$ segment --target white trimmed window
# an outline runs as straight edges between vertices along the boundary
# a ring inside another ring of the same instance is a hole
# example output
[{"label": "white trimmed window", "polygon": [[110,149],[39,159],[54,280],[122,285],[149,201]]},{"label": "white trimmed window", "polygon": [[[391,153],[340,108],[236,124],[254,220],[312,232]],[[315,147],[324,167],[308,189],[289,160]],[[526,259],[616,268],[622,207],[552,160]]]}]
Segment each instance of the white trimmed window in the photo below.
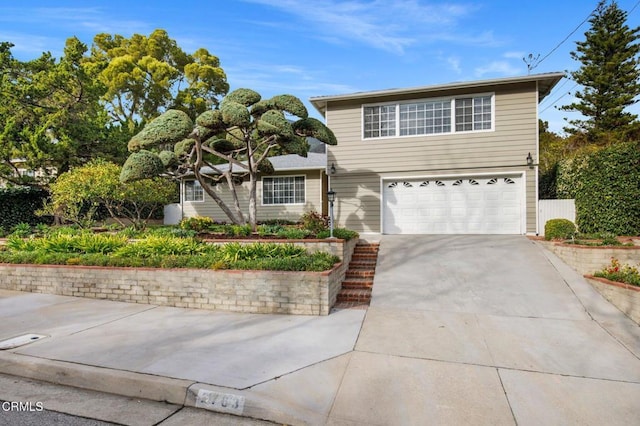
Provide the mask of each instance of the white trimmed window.
[{"label": "white trimmed window", "polygon": [[200,184],[198,180],[189,180],[184,182],[184,201],[197,202],[204,202],[204,193],[203,189]]},{"label": "white trimmed window", "polygon": [[363,135],[364,139],[402,136],[407,136],[441,134],[459,132],[491,130],[493,126],[493,95],[474,96],[457,98],[444,98],[380,105],[363,105]]},{"label": "white trimmed window", "polygon": [[364,108],[364,130],[365,138],[371,138],[395,136],[396,134],[396,105],[382,105],[380,106],[369,106]]},{"label": "white trimmed window", "polygon": [[295,204],[305,204],[305,176],[281,176],[279,177],[262,177],[262,205],[268,205]]}]

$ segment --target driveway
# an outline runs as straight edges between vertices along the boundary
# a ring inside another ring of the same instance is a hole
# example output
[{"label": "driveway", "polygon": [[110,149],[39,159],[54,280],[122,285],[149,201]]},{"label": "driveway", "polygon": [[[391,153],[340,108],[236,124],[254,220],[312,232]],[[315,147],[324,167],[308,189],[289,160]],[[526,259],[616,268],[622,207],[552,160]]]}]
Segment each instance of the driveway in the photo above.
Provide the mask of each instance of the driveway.
[{"label": "driveway", "polygon": [[[604,300],[580,277],[544,249],[522,236],[383,236],[371,304],[331,414],[335,417],[360,423],[379,424],[420,424],[427,420],[431,424],[632,424],[640,419],[640,337],[638,327]],[[388,403],[389,398],[397,400],[397,404]]]}]

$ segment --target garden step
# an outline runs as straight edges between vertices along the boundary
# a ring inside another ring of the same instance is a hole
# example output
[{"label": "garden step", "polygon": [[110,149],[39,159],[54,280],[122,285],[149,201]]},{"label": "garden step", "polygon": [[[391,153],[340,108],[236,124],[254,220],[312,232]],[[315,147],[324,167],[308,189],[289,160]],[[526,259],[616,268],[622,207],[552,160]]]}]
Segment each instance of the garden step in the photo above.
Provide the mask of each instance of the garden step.
[{"label": "garden step", "polygon": [[352,309],[363,310],[368,308],[369,304],[369,302],[344,301],[339,301],[341,302],[336,302],[333,307],[332,310],[348,309]]},{"label": "garden step", "polygon": [[364,254],[354,253],[352,257],[352,261],[366,261],[377,260],[378,255],[369,253]]},{"label": "garden step", "polygon": [[342,289],[337,296],[337,302],[370,302],[371,298],[371,289]]},{"label": "garden step", "polygon": [[368,289],[372,288],[373,284],[373,279],[357,278],[351,278],[343,281],[342,286],[343,289],[347,288],[352,289]]},{"label": "garden step", "polygon": [[361,261],[353,261],[349,263],[349,270],[355,269],[357,270],[361,270],[363,269],[375,271],[376,266],[376,262],[371,261],[367,262]]},{"label": "garden step", "polygon": [[372,279],[374,275],[375,271],[371,270],[360,269],[356,269],[354,270],[350,269],[346,271],[346,277],[347,279],[354,278],[367,278]]},{"label": "garden step", "polygon": [[379,248],[377,247],[360,246],[356,246],[354,250],[354,253],[362,254],[367,253],[372,253],[376,254],[379,252]]}]

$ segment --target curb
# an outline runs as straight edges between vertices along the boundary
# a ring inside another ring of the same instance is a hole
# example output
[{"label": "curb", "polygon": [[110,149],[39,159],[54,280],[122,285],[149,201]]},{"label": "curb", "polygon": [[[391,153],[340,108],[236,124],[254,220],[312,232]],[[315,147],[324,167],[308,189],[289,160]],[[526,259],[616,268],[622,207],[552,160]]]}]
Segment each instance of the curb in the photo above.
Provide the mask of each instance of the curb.
[{"label": "curb", "polygon": [[0,351],[0,373],[67,386],[136,398],[165,402],[182,406],[185,405],[189,387],[196,383],[192,381],[145,374],[92,366],[61,361],[51,360],[18,354],[11,352]]}]

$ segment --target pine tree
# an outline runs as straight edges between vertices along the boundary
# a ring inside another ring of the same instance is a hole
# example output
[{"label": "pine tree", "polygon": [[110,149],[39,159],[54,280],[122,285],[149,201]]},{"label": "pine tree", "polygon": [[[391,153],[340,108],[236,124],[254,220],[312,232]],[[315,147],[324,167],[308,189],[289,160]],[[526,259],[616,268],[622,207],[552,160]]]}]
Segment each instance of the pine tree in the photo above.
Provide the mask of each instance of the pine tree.
[{"label": "pine tree", "polygon": [[578,70],[570,73],[574,81],[582,86],[584,90],[575,92],[577,102],[559,108],[566,111],[578,111],[587,119],[581,120],[568,120],[573,127],[564,129],[571,133],[586,133],[590,141],[615,140],[632,132],[637,123],[637,116],[626,111],[627,107],[637,102],[636,98],[640,93],[640,75],[638,55],[640,48],[638,42],[640,27],[630,29],[626,24],[627,12],[619,9],[615,0],[608,5],[606,0],[601,0],[589,21],[592,27],[585,33],[585,40],[577,43],[577,49],[571,53],[571,57],[582,63]]}]

